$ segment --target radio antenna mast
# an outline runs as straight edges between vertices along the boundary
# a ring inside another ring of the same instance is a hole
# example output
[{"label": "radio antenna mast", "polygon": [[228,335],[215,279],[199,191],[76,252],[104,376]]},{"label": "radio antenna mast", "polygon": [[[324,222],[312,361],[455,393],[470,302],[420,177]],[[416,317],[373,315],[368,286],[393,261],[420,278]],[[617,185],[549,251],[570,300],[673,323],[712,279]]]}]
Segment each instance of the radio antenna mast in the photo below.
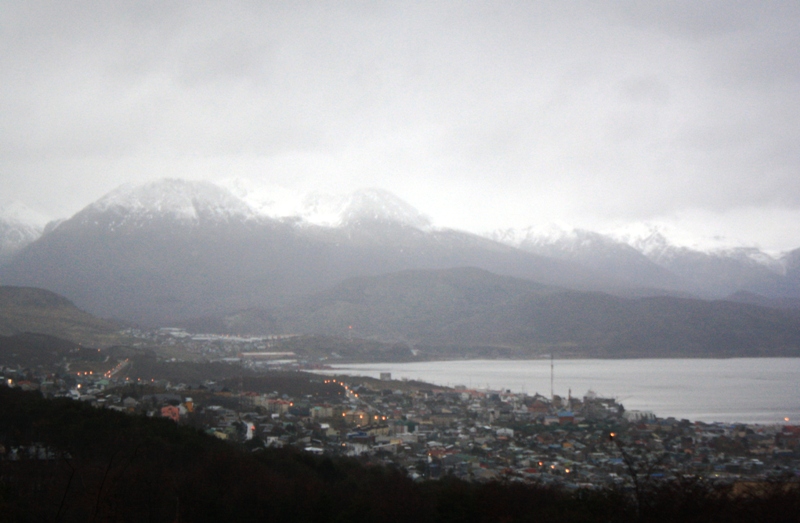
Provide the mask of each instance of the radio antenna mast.
[{"label": "radio antenna mast", "polygon": [[551,354],[551,402],[554,401],[554,357],[552,351]]}]

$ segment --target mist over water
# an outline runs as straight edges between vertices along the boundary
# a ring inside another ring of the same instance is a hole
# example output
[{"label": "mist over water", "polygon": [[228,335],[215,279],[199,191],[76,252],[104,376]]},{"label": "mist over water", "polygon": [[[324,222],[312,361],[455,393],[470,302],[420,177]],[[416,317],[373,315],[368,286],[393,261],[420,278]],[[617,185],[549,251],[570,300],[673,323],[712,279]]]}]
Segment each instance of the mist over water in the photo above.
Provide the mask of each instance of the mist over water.
[{"label": "mist over water", "polygon": [[[793,424],[800,422],[800,358],[737,358],[722,359],[554,360],[554,394],[566,397],[571,389],[573,397],[583,397],[590,389],[603,397],[614,397],[629,410],[649,410],[658,416],[709,422],[782,423],[787,416]],[[550,360],[477,360],[430,362],[333,365],[334,373],[378,377],[381,372],[392,372],[392,379],[413,379],[449,386],[462,385],[472,388],[508,389],[514,392],[538,393],[549,397],[551,384]]]}]

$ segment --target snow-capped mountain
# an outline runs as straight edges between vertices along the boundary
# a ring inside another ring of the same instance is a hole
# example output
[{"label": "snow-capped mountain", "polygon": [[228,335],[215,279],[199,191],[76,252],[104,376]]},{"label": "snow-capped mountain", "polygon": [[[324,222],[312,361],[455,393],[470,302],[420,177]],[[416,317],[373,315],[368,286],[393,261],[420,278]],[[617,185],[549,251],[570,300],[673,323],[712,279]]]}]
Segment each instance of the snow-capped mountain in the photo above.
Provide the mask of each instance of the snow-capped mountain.
[{"label": "snow-capped mountain", "polygon": [[320,227],[300,219],[271,220],[227,190],[205,182],[164,180],[137,187],[123,187],[108,194],[46,233],[0,268],[0,281],[6,284],[41,287],[62,294],[84,309],[99,315],[160,324],[175,318],[189,318],[255,307],[271,307],[326,288],[349,277],[376,275],[400,270],[473,267],[548,284],[601,290],[608,282],[581,266],[531,254],[470,233],[428,228],[428,220],[404,201],[382,190],[361,190],[337,200],[316,197],[305,200],[306,216],[330,215],[338,226]]},{"label": "snow-capped mountain", "polygon": [[4,263],[15,253],[38,238],[42,233],[47,222],[47,218],[19,202],[0,202],[0,264]]},{"label": "snow-capped mountain", "polygon": [[572,231],[549,228],[544,236],[534,229],[504,232],[501,239],[512,246],[466,232],[433,228],[426,217],[393,194],[373,188],[339,196],[319,193],[295,199],[293,219],[270,219],[265,211],[278,209],[278,192],[271,205],[255,206],[252,192],[246,201],[229,190],[207,182],[164,180],[135,187],[126,186],[111,192],[70,218],[52,227],[0,267],[0,283],[40,287],[62,294],[84,309],[102,316],[162,324],[172,319],[199,317],[250,308],[271,308],[327,288],[351,277],[373,276],[403,270],[475,267],[499,274],[577,290],[603,291],[642,296],[677,292],[717,298],[742,290],[770,297],[800,297],[800,277],[792,279],[759,265],[757,252],[739,250],[715,257],[687,249],[670,250],[669,242],[654,235],[644,252],[613,237],[585,230]]},{"label": "snow-capped mountain", "polygon": [[6,222],[10,222],[28,225],[41,229],[49,222],[48,218],[20,202],[12,201],[0,201],[0,219]]},{"label": "snow-capped mountain", "polygon": [[350,194],[341,213],[341,225],[362,225],[366,223],[388,223],[404,225],[420,229],[424,229],[430,226],[430,220],[409,204],[391,193],[380,189],[363,189]]},{"label": "snow-capped mountain", "polygon": [[290,220],[301,225],[315,225],[323,227],[335,228],[344,226],[371,223],[398,224],[423,229],[430,228],[430,220],[411,205],[392,193],[383,189],[373,188],[360,189],[349,193],[337,193],[321,191],[312,191],[306,194],[278,185],[258,184],[250,180],[237,178],[220,181],[221,186],[227,189],[261,215],[275,219]]},{"label": "snow-capped mountain", "polygon": [[544,245],[545,244],[558,243],[566,236],[570,234],[573,230],[554,223],[550,223],[538,226],[530,226],[523,228],[504,228],[489,232],[486,236],[496,241],[519,248],[523,243]]},{"label": "snow-capped mountain", "polygon": [[788,257],[776,258],[754,247],[732,247],[703,250],[674,244],[659,228],[650,227],[637,234],[606,235],[595,232],[577,229],[570,230],[554,226],[517,230],[504,230],[492,235],[497,239],[537,254],[575,261],[593,269],[635,282],[640,285],[675,290],[709,298],[723,298],[739,291],[761,293],[771,296],[800,296],[800,285],[785,278]]},{"label": "snow-capped mountain", "polygon": [[785,274],[785,266],[781,260],[755,247],[743,246],[723,246],[705,249],[700,249],[677,245],[669,241],[662,231],[656,228],[651,228],[648,234],[638,236],[626,236],[622,239],[655,262],[661,265],[668,266],[681,257],[703,255],[719,258],[730,258],[745,264],[752,264],[765,267],[778,274]]},{"label": "snow-capped mountain", "polygon": [[549,224],[544,226],[515,229],[502,229],[491,232],[487,236],[497,241],[513,246],[534,249],[543,253],[548,251],[554,256],[562,257],[568,254],[588,253],[613,249],[626,251],[629,246],[655,263],[664,266],[669,265],[673,259],[688,255],[704,254],[716,257],[736,259],[744,263],[753,263],[764,266],[777,273],[785,272],[784,256],[775,257],[753,246],[740,245],[714,237],[703,242],[704,247],[675,240],[675,231],[668,231],[661,227],[649,225],[633,226],[605,234],[578,228],[570,228],[554,224]]},{"label": "snow-capped mountain", "polygon": [[676,277],[653,262],[632,246],[608,236],[582,229],[568,229],[553,224],[538,228],[530,227],[520,230],[507,229],[491,234],[495,239],[539,255],[576,262],[608,276],[625,280],[643,287],[675,288],[679,285]]},{"label": "snow-capped mountain", "polygon": [[186,224],[207,221],[225,222],[233,220],[250,220],[258,218],[258,213],[247,204],[227,190],[209,182],[174,179],[164,179],[137,186],[125,185],[107,194],[81,211],[73,219],[82,222],[91,222],[103,216],[104,226],[115,227],[145,223],[155,219],[167,219]]},{"label": "snow-capped mountain", "polygon": [[719,246],[701,249],[677,245],[669,241],[663,232],[652,227],[647,234],[636,237],[627,236],[626,240],[655,263],[684,279],[686,288],[697,294],[720,298],[742,291],[777,297],[793,297],[800,296],[800,285],[791,279],[787,279],[787,260],[785,256],[775,257],[755,247],[741,246]]},{"label": "snow-capped mountain", "polygon": [[235,177],[221,180],[217,182],[218,186],[225,189],[245,203],[260,215],[278,219],[301,216],[299,210],[303,207],[302,203],[306,195],[301,191],[276,184],[257,183],[250,179]]}]

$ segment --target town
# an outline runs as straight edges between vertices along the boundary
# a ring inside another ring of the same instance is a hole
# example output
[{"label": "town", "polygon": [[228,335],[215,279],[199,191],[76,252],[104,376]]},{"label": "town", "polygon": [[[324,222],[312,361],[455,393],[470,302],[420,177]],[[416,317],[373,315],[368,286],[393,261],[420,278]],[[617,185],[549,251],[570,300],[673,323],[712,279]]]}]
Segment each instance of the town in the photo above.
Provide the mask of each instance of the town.
[{"label": "town", "polygon": [[[500,390],[477,390],[461,386],[445,387],[404,380],[393,380],[387,372],[379,378],[337,377],[330,370],[302,371],[290,353],[262,353],[249,360],[216,354],[230,370],[228,379],[179,382],[127,375],[132,366],[130,357],[91,365],[65,365],[61,371],[44,373],[18,366],[0,367],[3,386],[39,391],[46,397],[68,397],[98,407],[153,417],[164,417],[250,449],[291,446],[316,454],[353,456],[366,461],[398,467],[417,480],[454,476],[469,481],[502,480],[551,484],[571,488],[600,488],[612,485],[632,485],[636,482],[694,478],[723,483],[796,478],[800,473],[800,426],[730,424],[659,418],[651,412],[629,411],[616,401],[592,393],[551,397]],[[0,459],[17,460],[30,449],[1,448]],[[243,369],[266,363],[269,369],[245,375]],[[159,334],[175,340],[176,331]]]}]

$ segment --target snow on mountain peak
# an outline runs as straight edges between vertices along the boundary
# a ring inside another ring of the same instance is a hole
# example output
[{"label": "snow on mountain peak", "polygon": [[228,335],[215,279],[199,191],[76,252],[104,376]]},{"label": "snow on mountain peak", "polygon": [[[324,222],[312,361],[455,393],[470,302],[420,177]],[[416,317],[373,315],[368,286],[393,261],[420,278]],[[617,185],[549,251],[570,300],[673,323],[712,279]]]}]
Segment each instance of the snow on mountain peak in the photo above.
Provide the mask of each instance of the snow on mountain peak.
[{"label": "snow on mountain peak", "polygon": [[343,194],[335,194],[319,192],[311,192],[303,197],[299,202],[294,213],[301,218],[303,222],[324,227],[338,227],[342,225],[344,213],[349,201],[349,195]]},{"label": "snow on mountain peak", "polygon": [[630,224],[608,231],[608,235],[637,249],[646,255],[651,256],[663,255],[672,250],[691,251],[706,254],[717,254],[739,249],[756,249],[752,245],[730,238],[718,235],[708,236],[702,236],[665,224],[641,223]]},{"label": "snow on mountain peak", "polygon": [[0,202],[0,263],[8,259],[16,252],[28,244],[36,240],[41,234],[47,222],[47,218],[21,203],[13,201]]},{"label": "snow on mountain peak", "polygon": [[493,240],[516,247],[527,246],[541,246],[567,242],[573,242],[586,235],[589,232],[579,229],[569,229],[561,225],[554,223],[548,223],[542,225],[525,227],[520,229],[513,228],[501,229],[494,231],[488,235]]},{"label": "snow on mountain peak", "polygon": [[533,245],[538,246],[557,245],[565,249],[576,250],[618,243],[610,238],[599,233],[583,229],[574,229],[568,230],[560,229],[552,229],[548,232],[530,236],[523,241],[521,245]]},{"label": "snow on mountain peak", "polygon": [[680,248],[670,242],[659,228],[651,227],[647,233],[639,236],[624,235],[620,239],[640,251],[641,253],[650,258],[655,258],[664,255],[670,251]]},{"label": "snow on mountain peak", "polygon": [[260,215],[275,218],[299,216],[304,195],[298,190],[288,188],[275,184],[258,183],[246,178],[234,177],[218,181],[219,186],[225,188],[248,205]]},{"label": "snow on mountain peak", "polygon": [[18,201],[0,201],[0,221],[8,223],[18,224],[40,229],[41,231],[48,222],[48,218]]},{"label": "snow on mountain peak", "polygon": [[512,245],[523,250],[542,255],[558,258],[587,260],[591,258],[602,259],[608,259],[614,257],[631,257],[636,251],[632,247],[609,236],[589,230],[576,228],[568,229],[558,224],[548,224],[543,226],[528,227],[520,230],[509,229],[498,231],[492,234],[492,238],[498,241]]},{"label": "snow on mountain peak", "polygon": [[785,262],[755,247],[740,245],[731,246],[731,242],[723,238],[712,238],[701,242],[696,238],[688,237],[673,228],[657,225],[640,223],[604,233],[552,224],[528,227],[523,229],[504,229],[493,232],[488,236],[497,241],[539,254],[556,257],[609,256],[612,252],[619,256],[636,250],[658,265],[669,267],[675,260],[690,257],[705,256],[735,260],[742,264],[765,267],[776,273],[785,273]]},{"label": "snow on mountain peak", "polygon": [[96,213],[114,212],[124,217],[134,216],[138,218],[161,217],[167,216],[182,221],[195,221],[203,219],[229,220],[233,218],[240,219],[250,219],[257,215],[253,209],[229,191],[209,182],[174,179],[165,179],[137,186],[124,185],[106,195],[86,208]]},{"label": "snow on mountain peak", "polygon": [[220,181],[221,185],[243,200],[261,215],[277,218],[300,218],[300,224],[309,224],[326,227],[336,227],[368,221],[396,222],[422,229],[430,226],[430,220],[409,204],[390,192],[380,189],[363,189],[350,193],[336,193],[320,191],[314,191],[304,194],[297,190],[287,188],[277,184],[270,184],[242,178],[230,178]]},{"label": "snow on mountain peak", "polygon": [[786,271],[781,260],[757,248],[732,241],[728,238],[716,237],[700,239],[696,238],[684,237],[678,232],[667,227],[644,224],[638,227],[632,226],[623,231],[619,231],[610,235],[620,241],[628,244],[639,251],[653,261],[660,264],[668,264],[673,260],[682,256],[690,255],[734,259],[747,264],[763,266],[776,273],[782,273]]},{"label": "snow on mountain peak", "polygon": [[397,223],[423,229],[430,226],[430,220],[415,208],[392,193],[381,189],[372,188],[357,191],[351,194],[341,216],[342,224],[353,224],[367,222],[388,222]]}]

